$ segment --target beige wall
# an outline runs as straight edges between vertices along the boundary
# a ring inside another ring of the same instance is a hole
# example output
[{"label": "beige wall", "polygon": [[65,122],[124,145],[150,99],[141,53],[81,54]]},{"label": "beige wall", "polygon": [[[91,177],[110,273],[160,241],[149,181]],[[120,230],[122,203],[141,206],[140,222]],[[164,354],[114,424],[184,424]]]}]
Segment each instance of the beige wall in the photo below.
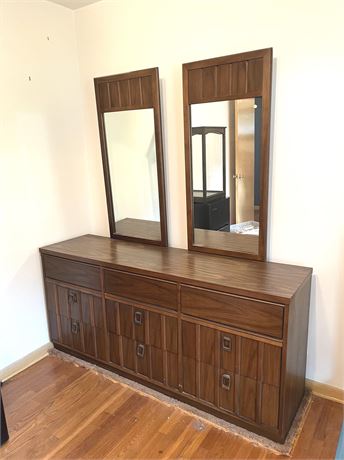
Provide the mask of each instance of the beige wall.
[{"label": "beige wall", "polygon": [[47,343],[49,339],[46,320],[40,258],[38,248],[43,245],[91,231],[91,216],[89,210],[89,191],[82,131],[80,88],[73,13],[69,10],[45,1],[0,1],[0,219],[0,370]]},{"label": "beige wall", "polygon": [[251,0],[244,2],[229,0],[106,0],[75,12],[87,136],[86,144],[93,173],[91,177],[94,231],[100,234],[108,235],[107,217],[100,154],[92,77],[158,66],[162,80],[163,118],[165,141],[168,223],[171,246],[186,247],[186,223],[182,100],[182,63],[207,58],[272,46],[274,50],[274,72],[271,179],[268,259],[276,261],[314,266],[314,273],[311,306],[307,376],[312,379],[344,388],[342,350],[344,282],[343,256],[344,252],[344,213],[342,196],[344,140],[342,133],[344,94],[340,91],[344,76],[344,45],[342,23],[344,5],[342,1]]}]

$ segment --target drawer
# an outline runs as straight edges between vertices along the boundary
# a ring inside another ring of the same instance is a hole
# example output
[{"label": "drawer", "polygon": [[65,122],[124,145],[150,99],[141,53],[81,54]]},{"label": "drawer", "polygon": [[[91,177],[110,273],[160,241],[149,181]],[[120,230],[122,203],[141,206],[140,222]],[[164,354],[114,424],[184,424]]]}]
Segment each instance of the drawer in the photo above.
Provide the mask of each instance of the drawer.
[{"label": "drawer", "polygon": [[177,310],[177,287],[176,283],[159,280],[144,276],[131,274],[113,270],[104,270],[104,286],[105,292],[111,294],[145,303],[162,307],[173,310]]},{"label": "drawer", "polygon": [[181,288],[181,311],[185,314],[215,322],[224,324],[245,330],[277,338],[282,338],[283,332],[283,307],[279,305],[225,294],[215,291],[182,285]]},{"label": "drawer", "polygon": [[101,287],[100,268],[84,263],[77,262],[53,256],[43,255],[43,264],[45,276],[56,280],[100,291]]}]

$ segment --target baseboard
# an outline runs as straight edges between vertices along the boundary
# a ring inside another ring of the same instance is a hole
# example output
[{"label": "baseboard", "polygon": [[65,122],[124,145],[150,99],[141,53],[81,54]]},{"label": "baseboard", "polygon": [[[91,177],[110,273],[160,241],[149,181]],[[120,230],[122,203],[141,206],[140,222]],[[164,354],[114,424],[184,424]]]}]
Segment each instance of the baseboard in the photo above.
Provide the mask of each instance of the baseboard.
[{"label": "baseboard", "polygon": [[44,345],[25,356],[17,361],[6,367],[0,370],[0,381],[5,381],[39,361],[48,354],[49,350],[53,347],[53,343],[49,342]]},{"label": "baseboard", "polygon": [[322,397],[326,399],[332,400],[344,404],[344,390],[322,383],[308,379],[306,379],[306,387],[314,394]]}]

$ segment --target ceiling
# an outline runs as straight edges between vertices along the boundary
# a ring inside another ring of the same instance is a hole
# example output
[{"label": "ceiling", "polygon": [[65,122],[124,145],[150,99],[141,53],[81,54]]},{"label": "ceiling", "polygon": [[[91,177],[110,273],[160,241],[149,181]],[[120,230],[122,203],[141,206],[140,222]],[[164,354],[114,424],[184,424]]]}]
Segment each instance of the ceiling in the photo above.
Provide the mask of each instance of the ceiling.
[{"label": "ceiling", "polygon": [[102,0],[49,0],[54,3],[59,4],[73,10],[101,1]]}]

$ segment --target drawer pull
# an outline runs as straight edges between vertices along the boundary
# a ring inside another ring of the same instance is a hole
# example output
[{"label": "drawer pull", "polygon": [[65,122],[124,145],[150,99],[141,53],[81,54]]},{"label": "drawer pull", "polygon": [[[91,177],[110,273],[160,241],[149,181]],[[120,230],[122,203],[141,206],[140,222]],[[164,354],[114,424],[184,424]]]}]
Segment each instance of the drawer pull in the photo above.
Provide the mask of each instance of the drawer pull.
[{"label": "drawer pull", "polygon": [[143,323],[143,315],[141,311],[135,311],[134,314],[134,321],[135,325],[142,325]]},{"label": "drawer pull", "polygon": [[72,334],[76,334],[75,335],[79,333],[80,331],[80,325],[78,321],[72,321],[71,324],[71,330]]},{"label": "drawer pull", "polygon": [[69,292],[68,296],[68,300],[69,304],[76,303],[78,302],[78,297],[76,292]]},{"label": "drawer pull", "polygon": [[230,390],[231,382],[231,376],[228,374],[223,374],[221,380],[221,385],[223,389]]},{"label": "drawer pull", "polygon": [[228,351],[232,351],[232,342],[231,337],[227,336],[223,336],[222,342],[222,346],[223,350]]},{"label": "drawer pull", "polygon": [[136,353],[138,357],[143,358],[144,356],[145,348],[143,344],[139,344],[136,349]]}]

